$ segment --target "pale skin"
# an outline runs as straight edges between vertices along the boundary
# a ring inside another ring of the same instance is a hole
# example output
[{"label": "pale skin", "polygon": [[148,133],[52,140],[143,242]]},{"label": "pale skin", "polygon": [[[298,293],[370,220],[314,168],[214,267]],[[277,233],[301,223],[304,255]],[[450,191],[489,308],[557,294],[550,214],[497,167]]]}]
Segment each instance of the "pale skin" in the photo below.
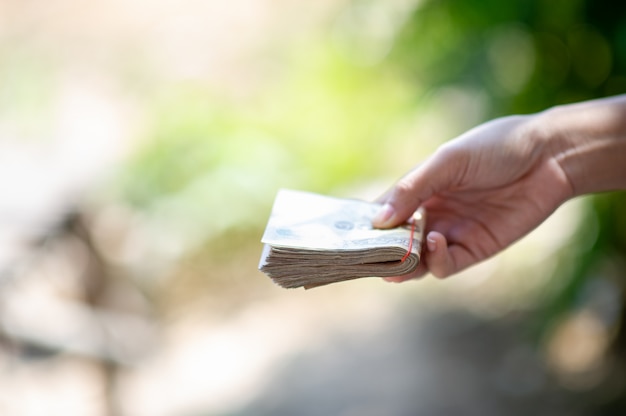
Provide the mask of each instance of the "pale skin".
[{"label": "pale skin", "polygon": [[626,95],[555,107],[533,115],[503,117],[481,125],[444,144],[434,154],[403,177],[378,200],[384,205],[373,222],[374,227],[387,228],[401,224],[409,218],[418,207],[423,206],[427,213],[426,239],[420,266],[413,274],[385,279],[397,282],[419,277],[429,272],[440,279],[452,275],[500,252],[533,230],[567,200],[585,194],[626,189]]}]

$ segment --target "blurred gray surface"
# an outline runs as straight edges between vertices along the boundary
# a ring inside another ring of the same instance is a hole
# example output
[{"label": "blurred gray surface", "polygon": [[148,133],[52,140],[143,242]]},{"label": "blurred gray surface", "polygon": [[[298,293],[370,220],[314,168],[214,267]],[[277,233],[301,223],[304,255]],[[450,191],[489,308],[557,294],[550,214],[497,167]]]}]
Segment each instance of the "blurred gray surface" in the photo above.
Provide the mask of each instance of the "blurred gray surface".
[{"label": "blurred gray surface", "polygon": [[397,321],[380,332],[359,337],[337,332],[324,347],[292,356],[274,378],[267,381],[265,391],[234,415],[308,416],[331,415],[351,416],[408,415],[434,416],[566,415],[588,415],[574,393],[560,389],[551,379],[538,356],[520,333],[519,322],[509,319],[487,321],[458,311],[437,311],[426,317],[416,315],[408,305],[397,310]]}]

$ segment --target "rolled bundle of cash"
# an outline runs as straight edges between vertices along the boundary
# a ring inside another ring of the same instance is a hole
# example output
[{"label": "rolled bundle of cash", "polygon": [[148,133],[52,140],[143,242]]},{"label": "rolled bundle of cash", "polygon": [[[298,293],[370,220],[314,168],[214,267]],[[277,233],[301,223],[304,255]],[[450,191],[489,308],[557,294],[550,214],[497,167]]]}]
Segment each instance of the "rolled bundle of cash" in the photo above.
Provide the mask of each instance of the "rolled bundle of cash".
[{"label": "rolled bundle of cash", "polygon": [[276,283],[285,288],[314,287],[342,281],[366,277],[386,277],[403,275],[414,271],[419,264],[425,217],[422,210],[417,211],[410,221],[394,229],[373,229],[371,221],[380,208],[380,204],[358,200],[337,198],[310,193],[283,189],[277,194],[267,226],[261,241],[264,245],[259,266],[260,270],[265,273]]}]

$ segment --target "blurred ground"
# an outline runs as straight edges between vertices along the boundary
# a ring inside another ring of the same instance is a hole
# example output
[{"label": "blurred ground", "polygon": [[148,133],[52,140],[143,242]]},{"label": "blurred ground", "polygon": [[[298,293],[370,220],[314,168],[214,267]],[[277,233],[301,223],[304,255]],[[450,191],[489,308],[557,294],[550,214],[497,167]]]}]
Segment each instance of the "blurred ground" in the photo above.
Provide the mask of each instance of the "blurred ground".
[{"label": "blurred ground", "polygon": [[[179,277],[151,302],[132,300],[134,288],[118,283],[124,291],[107,308],[126,312],[113,321],[103,342],[91,326],[103,324],[103,317],[81,309],[63,313],[68,308],[66,295],[55,305],[53,292],[68,274],[56,275],[64,269],[52,268],[46,274],[22,275],[4,293],[4,329],[29,328],[36,333],[14,331],[17,340],[3,353],[0,404],[4,414],[103,414],[160,415],[369,414],[373,415],[446,414],[587,414],[576,396],[581,387],[567,388],[560,384],[549,360],[533,342],[524,319],[535,290],[541,290],[541,278],[525,281],[526,289],[510,281],[520,275],[508,259],[495,259],[447,282],[429,279],[398,285],[370,279],[305,291],[280,289],[255,269],[260,247],[258,242],[246,242],[237,248],[237,254],[216,263],[214,259],[187,260],[202,272]],[[519,246],[519,250],[547,249],[550,235],[573,220],[574,207],[569,207]],[[565,348],[594,334],[593,327],[567,339]],[[93,320],[77,324],[85,314]],[[505,293],[515,287],[518,293]]]},{"label": "blurred ground", "polygon": [[519,323],[512,319],[485,321],[462,310],[423,309],[413,303],[391,310],[395,317],[381,328],[370,327],[368,332],[349,330],[332,336],[322,348],[309,348],[292,356],[279,374],[245,410],[235,414],[248,415],[317,415],[322,414],[345,415],[545,415],[564,414],[573,415],[586,414],[575,394],[556,388],[538,355],[519,332]]},{"label": "blurred ground", "polygon": [[512,250],[449,281],[431,279],[396,286],[372,279],[304,291],[280,290],[256,269],[261,247],[259,241],[277,187],[297,186],[371,199],[444,140],[482,118],[481,93],[456,87],[428,92],[423,107],[409,109],[410,89],[390,70],[373,69],[388,51],[395,29],[418,2],[397,0],[382,5],[331,0],[305,3],[289,0],[186,1],[3,1],[0,5],[0,221],[0,415],[128,415],[137,416],[254,415],[448,415],[587,414],[576,397],[594,386],[610,334],[595,310],[583,308],[569,330],[546,348],[529,335],[523,318],[555,284],[548,284],[558,256],[579,221],[582,203],[575,200]]}]

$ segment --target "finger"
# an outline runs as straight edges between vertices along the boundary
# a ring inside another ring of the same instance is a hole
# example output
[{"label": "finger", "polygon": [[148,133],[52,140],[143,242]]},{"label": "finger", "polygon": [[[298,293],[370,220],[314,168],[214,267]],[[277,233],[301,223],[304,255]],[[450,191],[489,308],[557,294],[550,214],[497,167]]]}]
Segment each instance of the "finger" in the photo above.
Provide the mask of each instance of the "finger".
[{"label": "finger", "polygon": [[[387,189],[384,193],[378,196],[374,201],[380,204],[383,204],[387,202],[390,198],[393,192],[394,188],[392,187]],[[421,163],[417,165],[411,170],[414,170],[420,167]]]},{"label": "finger", "polygon": [[450,167],[454,165],[448,162],[447,152],[438,152],[433,157],[410,172],[395,184],[396,185],[381,198],[384,204],[372,221],[373,226],[377,228],[389,228],[394,227],[406,221],[422,203],[436,193],[449,188],[451,175]]},{"label": "finger", "polygon": [[439,278],[444,278],[456,273],[464,269],[476,261],[468,250],[463,246],[456,244],[449,245],[444,235],[436,231],[432,231],[428,233],[426,240],[426,249],[424,254],[426,266],[433,275]]},{"label": "finger", "polygon": [[437,231],[432,231],[427,235],[426,242],[425,261],[430,272],[435,276],[441,278],[446,277],[452,273],[454,269],[454,265],[449,253],[445,236]]}]

